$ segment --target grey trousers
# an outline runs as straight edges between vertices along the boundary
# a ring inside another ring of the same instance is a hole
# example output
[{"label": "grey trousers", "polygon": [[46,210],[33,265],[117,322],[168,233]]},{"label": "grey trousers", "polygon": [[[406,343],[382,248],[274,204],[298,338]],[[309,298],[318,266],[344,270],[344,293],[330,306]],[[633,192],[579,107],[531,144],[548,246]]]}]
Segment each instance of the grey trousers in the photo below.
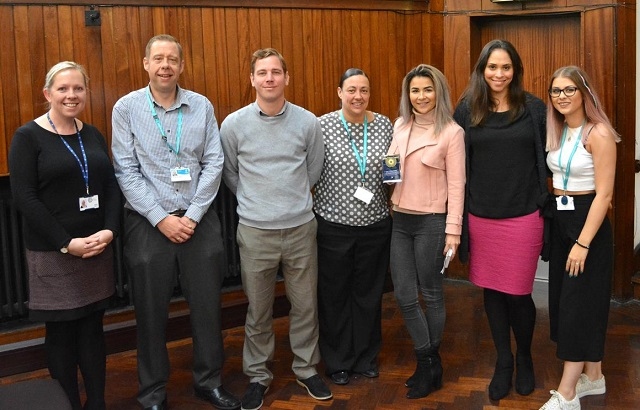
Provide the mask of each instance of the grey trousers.
[{"label": "grey trousers", "polygon": [[319,334],[317,312],[317,255],[316,236],[317,224],[315,219],[295,228],[267,230],[255,228],[239,224],[237,234],[241,263],[241,274],[244,290],[249,302],[245,326],[245,337],[243,353],[243,369],[251,383],[256,382],[268,386],[274,378],[266,363],[274,357],[275,342],[272,323],[276,276],[281,266],[284,278],[287,296],[291,306],[289,336],[292,351],[294,355],[292,366],[293,371],[298,378],[305,379],[317,374],[315,367],[320,358],[318,343]]}]

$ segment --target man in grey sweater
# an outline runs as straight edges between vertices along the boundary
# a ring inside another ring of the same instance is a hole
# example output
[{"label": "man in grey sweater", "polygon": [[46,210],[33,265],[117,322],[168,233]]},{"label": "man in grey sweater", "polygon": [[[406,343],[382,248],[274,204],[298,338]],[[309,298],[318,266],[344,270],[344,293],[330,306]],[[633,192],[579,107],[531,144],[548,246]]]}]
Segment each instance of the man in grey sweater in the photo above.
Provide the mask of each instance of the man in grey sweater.
[{"label": "man in grey sweater", "polygon": [[294,357],[292,367],[298,382],[314,399],[325,400],[333,397],[329,389],[317,372],[315,366],[319,361],[317,307],[317,269],[316,222],[312,209],[311,188],[319,178],[323,164],[324,152],[321,125],[313,113],[286,101],[284,94],[289,78],[284,57],[274,49],[269,48],[256,51],[252,56],[250,77],[252,85],[256,90],[256,101],[229,115],[223,122],[220,129],[225,159],[223,177],[226,184],[237,197],[239,221],[237,236],[240,254],[242,283],[249,302],[245,326],[245,338],[243,354],[243,370],[250,378],[250,384],[242,400],[242,410],[260,409],[273,376],[266,363],[274,356],[274,337],[272,325],[272,314],[277,271],[281,268],[284,277],[287,295],[291,304],[289,337]]}]

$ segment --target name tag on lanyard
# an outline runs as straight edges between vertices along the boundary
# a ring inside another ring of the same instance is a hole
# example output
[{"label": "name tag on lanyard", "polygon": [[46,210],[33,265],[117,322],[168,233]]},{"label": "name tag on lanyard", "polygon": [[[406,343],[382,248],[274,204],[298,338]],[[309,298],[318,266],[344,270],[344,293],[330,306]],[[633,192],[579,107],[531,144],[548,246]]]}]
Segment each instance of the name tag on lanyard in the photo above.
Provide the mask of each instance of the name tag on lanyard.
[{"label": "name tag on lanyard", "polygon": [[372,192],[365,188],[361,186],[359,187],[358,187],[354,194],[354,197],[368,205],[371,201],[374,195]]},{"label": "name tag on lanyard", "polygon": [[99,202],[98,195],[92,195],[94,196],[80,197],[79,200],[79,207],[80,211],[84,211],[90,209],[98,209],[99,207]]},{"label": "name tag on lanyard", "polygon": [[189,168],[185,167],[174,167],[170,169],[171,177],[171,181],[174,182],[186,182],[191,181],[190,171]]}]

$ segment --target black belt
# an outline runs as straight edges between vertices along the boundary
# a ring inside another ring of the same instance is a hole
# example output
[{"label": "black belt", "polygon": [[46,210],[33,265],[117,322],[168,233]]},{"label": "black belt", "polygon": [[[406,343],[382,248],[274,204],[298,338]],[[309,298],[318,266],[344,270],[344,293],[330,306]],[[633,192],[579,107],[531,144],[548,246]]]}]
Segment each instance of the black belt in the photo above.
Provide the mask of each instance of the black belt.
[{"label": "black belt", "polygon": [[183,217],[185,215],[186,211],[187,210],[173,210],[175,211],[169,212],[169,215],[180,217]]}]

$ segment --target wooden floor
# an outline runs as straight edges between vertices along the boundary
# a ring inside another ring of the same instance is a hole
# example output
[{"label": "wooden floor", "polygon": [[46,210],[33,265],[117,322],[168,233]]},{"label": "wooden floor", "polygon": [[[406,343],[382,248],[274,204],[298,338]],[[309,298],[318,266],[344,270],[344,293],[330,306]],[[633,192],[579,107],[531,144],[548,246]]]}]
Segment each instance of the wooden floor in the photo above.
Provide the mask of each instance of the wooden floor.
[{"label": "wooden floor", "polygon": [[[482,305],[482,291],[466,282],[446,281],[447,322],[441,352],[444,369],[444,387],[423,399],[409,400],[404,397],[407,390],[402,383],[412,372],[415,365],[411,341],[391,293],[385,294],[383,302],[383,347],[380,357],[380,377],[376,379],[352,377],[350,384],[343,386],[330,385],[335,398],[325,402],[314,401],[296,382],[290,368],[292,357],[287,339],[288,318],[275,319],[274,325],[276,330],[276,353],[272,368],[275,378],[265,398],[263,409],[279,409],[314,410],[327,409],[379,410],[394,409],[412,410],[425,409],[537,409],[549,398],[549,390],[557,388],[563,364],[555,356],[555,345],[549,340],[548,317],[545,285],[536,284],[534,295],[537,307],[538,318],[535,332],[533,354],[536,373],[536,390],[529,396],[520,396],[515,391],[499,402],[490,401],[486,391],[493,371],[495,355]],[[640,409],[640,305],[636,300],[623,304],[612,302],[605,357],[603,366],[607,382],[607,394],[600,396],[585,397],[581,401],[582,409]],[[107,409],[118,410],[138,409],[136,397],[137,385],[135,351],[109,355],[107,365]],[[212,409],[210,405],[195,398],[192,391],[190,370],[191,346],[189,338],[170,343],[172,373],[168,388],[168,400],[170,409]],[[240,398],[249,381],[242,371],[241,357],[244,332],[242,326],[225,331],[224,336],[227,359],[224,367],[223,380],[225,387]],[[48,377],[46,369],[0,379],[0,385],[28,379]],[[323,373],[321,364],[317,369]]]}]

